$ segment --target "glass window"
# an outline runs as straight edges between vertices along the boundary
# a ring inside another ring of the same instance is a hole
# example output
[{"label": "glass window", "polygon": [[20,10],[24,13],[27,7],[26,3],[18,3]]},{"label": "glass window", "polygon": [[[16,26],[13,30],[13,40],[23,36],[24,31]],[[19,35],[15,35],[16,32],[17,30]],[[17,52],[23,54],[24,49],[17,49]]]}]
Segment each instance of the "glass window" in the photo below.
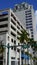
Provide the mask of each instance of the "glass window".
[{"label": "glass window", "polygon": [[11,36],[12,34],[15,38],[17,36],[11,31]]},{"label": "glass window", "polygon": [[4,21],[8,21],[8,18],[2,18],[1,20],[0,18],[0,22]]},{"label": "glass window", "polygon": [[11,15],[14,19],[16,22],[16,17],[14,16],[15,15],[11,13]]},{"label": "glass window", "polygon": [[8,27],[8,24],[2,24],[1,26],[0,24],[0,28]]},{"label": "glass window", "polygon": [[11,28],[15,31],[17,30],[11,25]]},{"label": "glass window", "polygon": [[17,24],[11,19],[11,22],[15,25]]}]

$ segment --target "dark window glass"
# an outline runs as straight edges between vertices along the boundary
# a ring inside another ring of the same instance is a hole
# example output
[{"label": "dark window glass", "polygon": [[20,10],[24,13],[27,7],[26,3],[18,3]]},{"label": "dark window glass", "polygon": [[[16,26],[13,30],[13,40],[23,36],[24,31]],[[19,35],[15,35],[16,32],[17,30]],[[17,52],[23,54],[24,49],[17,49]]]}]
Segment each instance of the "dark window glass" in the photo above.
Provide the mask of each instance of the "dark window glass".
[{"label": "dark window glass", "polygon": [[13,46],[11,48],[13,51]]},{"label": "dark window glass", "polygon": [[17,33],[19,36],[21,34],[18,30]]},{"label": "dark window glass", "polygon": [[33,29],[29,29],[32,31],[33,31]]},{"label": "dark window glass", "polygon": [[13,42],[13,39],[11,39],[11,42]]},{"label": "dark window glass", "polygon": [[20,45],[20,43],[17,44]]},{"label": "dark window glass", "polygon": [[17,36],[18,41],[19,39],[19,37]]},{"label": "dark window glass", "polygon": [[31,10],[27,11],[24,12],[26,13],[31,12]]},{"label": "dark window glass", "polygon": [[30,15],[32,13],[27,13],[24,15]]},{"label": "dark window glass", "polygon": [[26,17],[26,21],[27,20],[32,20],[32,18],[28,18],[28,19]]},{"label": "dark window glass", "polygon": [[17,52],[19,52],[19,49],[17,49]]},{"label": "dark window glass", "polygon": [[0,28],[8,27],[8,24],[2,24],[4,25],[0,25]]},{"label": "dark window glass", "polygon": [[33,35],[30,36],[33,37]]},{"label": "dark window glass", "polygon": [[33,21],[28,21],[27,19],[26,23],[31,23]]},{"label": "dark window glass", "polygon": [[14,40],[14,44],[16,44],[16,40]]},{"label": "dark window glass", "polygon": [[8,35],[8,39],[9,41],[9,37]]},{"label": "dark window glass", "polygon": [[2,18],[1,20],[0,18],[0,22],[4,21],[8,21],[8,18]]},{"label": "dark window glass", "polygon": [[17,20],[17,22],[20,27],[20,24]]},{"label": "dark window glass", "polygon": [[11,57],[11,59],[15,59],[15,57]]},{"label": "dark window glass", "polygon": [[18,25],[17,27],[19,29],[20,29]]},{"label": "dark window glass", "polygon": [[14,47],[14,51],[16,51],[16,47]]},{"label": "dark window glass", "polygon": [[11,28],[15,31],[17,30],[11,25]]},{"label": "dark window glass", "polygon": [[33,34],[33,32],[30,33]]},{"label": "dark window glass", "polygon": [[11,30],[11,35],[16,36],[12,31]]},{"label": "dark window glass", "polygon": [[27,23],[26,26],[32,25],[32,23],[28,24],[30,23]]},{"label": "dark window glass", "polygon": [[6,30],[4,31],[0,31],[0,33],[6,33],[8,31]]},{"label": "dark window glass", "polygon": [[3,61],[0,61],[0,65],[3,65]]},{"label": "dark window glass", "polygon": [[16,18],[11,12],[11,15],[14,19],[16,22]]},{"label": "dark window glass", "polygon": [[11,61],[11,65],[15,65],[15,61]]},{"label": "dark window glass", "polygon": [[15,25],[17,24],[11,19],[11,22]]}]

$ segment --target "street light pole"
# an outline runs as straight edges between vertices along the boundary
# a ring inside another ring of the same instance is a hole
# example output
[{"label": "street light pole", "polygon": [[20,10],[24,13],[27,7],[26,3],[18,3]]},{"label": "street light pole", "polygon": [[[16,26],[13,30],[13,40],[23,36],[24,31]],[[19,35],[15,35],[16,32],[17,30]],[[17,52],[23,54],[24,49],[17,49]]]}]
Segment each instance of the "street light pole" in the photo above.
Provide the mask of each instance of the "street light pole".
[{"label": "street light pole", "polygon": [[[27,45],[15,45],[15,46],[10,46],[8,42],[8,45],[1,45],[8,48],[8,65],[9,65],[9,50],[11,47],[18,47],[18,46],[22,46],[23,48],[27,48]],[[21,58],[20,58],[20,61],[21,61]],[[21,65],[21,62],[20,62],[20,65]],[[21,52],[20,53],[21,54]],[[20,56],[20,57],[22,57]]]},{"label": "street light pole", "polygon": [[9,49],[10,47],[8,42],[8,48],[7,46],[8,50],[8,65],[9,65]]}]

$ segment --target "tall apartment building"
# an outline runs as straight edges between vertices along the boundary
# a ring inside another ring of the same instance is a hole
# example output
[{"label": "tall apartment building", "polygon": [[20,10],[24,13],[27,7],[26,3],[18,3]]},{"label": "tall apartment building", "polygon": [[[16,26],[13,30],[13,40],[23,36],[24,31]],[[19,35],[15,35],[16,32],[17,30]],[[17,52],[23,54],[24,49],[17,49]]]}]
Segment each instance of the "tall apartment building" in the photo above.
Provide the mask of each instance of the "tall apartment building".
[{"label": "tall apartment building", "polygon": [[35,27],[35,22],[34,11],[33,6],[28,4],[29,3],[22,2],[24,3],[18,4],[16,4],[13,10],[16,15],[19,19],[23,25],[28,31],[29,29],[31,33],[30,33],[32,38],[34,38],[34,27],[35,29],[34,25]]},{"label": "tall apartment building", "polygon": [[[2,44],[4,45],[8,45],[8,42],[10,46],[19,45],[20,43],[20,41],[18,39],[20,35],[18,34],[21,34],[21,30],[24,29],[25,29],[21,22],[19,20],[15,15],[11,9],[6,9],[4,10],[0,10],[0,44],[2,40]],[[10,48],[9,49],[9,65],[16,65],[14,64],[19,65],[20,65],[21,58],[19,57],[21,57],[20,54],[21,56],[20,51],[20,47],[15,48],[17,47],[12,47]],[[0,54],[0,64],[4,63],[2,64],[4,65],[8,65],[8,48],[7,47],[4,47],[5,49],[2,57],[2,54]],[[3,59],[3,60],[2,61],[2,59]]]}]

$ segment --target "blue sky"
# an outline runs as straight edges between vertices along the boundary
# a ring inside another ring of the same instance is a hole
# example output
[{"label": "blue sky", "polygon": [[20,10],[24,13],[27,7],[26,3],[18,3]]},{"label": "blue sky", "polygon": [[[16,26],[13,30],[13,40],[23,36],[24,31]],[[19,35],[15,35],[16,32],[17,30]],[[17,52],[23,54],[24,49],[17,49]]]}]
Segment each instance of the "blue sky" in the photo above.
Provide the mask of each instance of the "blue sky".
[{"label": "blue sky", "polygon": [[9,8],[13,8],[15,4],[18,4],[22,2],[26,2],[34,6],[34,9],[37,10],[37,0],[0,0],[0,9]]}]

